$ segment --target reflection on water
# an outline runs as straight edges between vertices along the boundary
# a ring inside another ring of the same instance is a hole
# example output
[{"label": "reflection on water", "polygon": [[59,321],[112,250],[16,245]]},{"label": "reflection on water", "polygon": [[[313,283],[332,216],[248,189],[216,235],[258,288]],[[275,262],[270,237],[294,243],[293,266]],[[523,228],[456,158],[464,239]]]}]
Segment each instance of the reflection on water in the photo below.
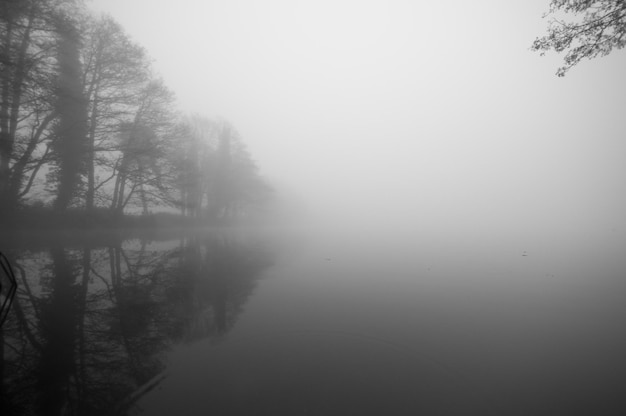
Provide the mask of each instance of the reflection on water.
[{"label": "reflection on water", "polygon": [[0,414],[97,415],[123,414],[142,395],[160,382],[165,375],[165,354],[173,345],[205,339],[216,341],[231,329],[262,273],[271,263],[270,252],[249,239],[221,233],[217,235],[197,234],[167,241],[125,240],[108,235],[104,242],[94,238],[64,245],[63,238],[51,246],[5,250],[16,272],[19,288],[11,312],[0,333],[3,359],[0,365]]},{"label": "reflection on water", "polygon": [[3,362],[0,368],[1,414],[52,415],[357,415],[492,416],[508,415],[624,415],[626,368],[626,278],[626,235],[586,234],[584,239],[543,236],[532,239],[472,239],[462,233],[448,235],[363,229],[315,229],[294,237],[274,230],[256,234],[244,230],[129,239],[110,234],[97,238],[72,234],[71,242],[63,237],[14,239],[0,248],[13,263],[20,289],[1,333]]}]

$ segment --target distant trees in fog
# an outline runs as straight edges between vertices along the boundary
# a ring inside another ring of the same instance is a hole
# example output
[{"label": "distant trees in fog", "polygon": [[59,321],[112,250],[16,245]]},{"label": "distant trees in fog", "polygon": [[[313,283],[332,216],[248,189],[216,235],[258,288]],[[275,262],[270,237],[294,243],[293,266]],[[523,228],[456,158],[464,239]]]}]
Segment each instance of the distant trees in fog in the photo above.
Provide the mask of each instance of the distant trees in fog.
[{"label": "distant trees in fog", "polygon": [[80,0],[26,0],[1,2],[0,11],[0,211],[14,211],[38,199],[59,210],[75,207],[91,212],[104,209],[120,214],[132,206],[146,213],[158,206],[176,207],[185,215],[223,217],[239,212],[247,204],[260,200],[267,195],[268,188],[259,177],[255,166],[235,128],[225,121],[210,120],[199,116],[182,117],[175,111],[173,95],[163,83],[153,75],[144,49],[130,40],[120,25],[109,16],[97,17],[89,16]]},{"label": "distant trees in fog", "polygon": [[181,208],[184,214],[196,217],[203,215],[214,217],[234,216],[247,204],[260,201],[267,195],[268,187],[257,174],[257,169],[237,131],[227,121],[216,121],[198,116],[193,116],[185,119],[180,126],[180,146],[177,152],[173,152],[172,162],[175,167],[176,177],[175,184],[181,197]]}]

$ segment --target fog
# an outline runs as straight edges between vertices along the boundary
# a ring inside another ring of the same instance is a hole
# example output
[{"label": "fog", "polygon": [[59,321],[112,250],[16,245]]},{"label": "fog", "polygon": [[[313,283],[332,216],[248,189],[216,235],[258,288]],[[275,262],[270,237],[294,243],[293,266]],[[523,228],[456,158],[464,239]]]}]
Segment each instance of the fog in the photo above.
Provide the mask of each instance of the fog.
[{"label": "fog", "polygon": [[[0,284],[0,414],[38,414],[201,415],[621,415],[624,407],[626,256],[626,139],[624,135],[626,53],[622,50],[576,65],[563,78],[555,75],[564,55],[531,51],[532,41],[546,33],[549,0],[496,1],[324,0],[88,0],[88,9],[114,18],[82,22],[68,2],[39,1],[31,10],[17,5],[0,20],[0,29],[14,44],[28,36],[23,22],[36,20],[31,49],[5,48],[21,67],[2,71],[4,92],[14,80],[28,87],[12,116],[14,149],[0,161],[0,190],[13,197],[0,212]],[[124,30],[153,60],[149,70],[139,49],[126,40]],[[33,70],[20,58],[38,57]],[[50,9],[69,19],[48,19]],[[59,100],[65,90],[76,100]]]},{"label": "fog", "polygon": [[543,57],[529,50],[531,42],[546,31],[546,1],[502,2],[315,1],[179,1],[174,9],[168,1],[109,0],[91,2],[94,9],[112,14],[154,58],[156,68],[177,95],[180,106],[189,111],[225,117],[237,126],[264,174],[279,192],[283,190],[299,199],[322,223],[374,225],[465,227],[494,230],[538,231],[623,227],[625,178],[623,125],[626,56],[618,53],[577,66],[563,79],[554,75],[562,57],[553,53]]}]

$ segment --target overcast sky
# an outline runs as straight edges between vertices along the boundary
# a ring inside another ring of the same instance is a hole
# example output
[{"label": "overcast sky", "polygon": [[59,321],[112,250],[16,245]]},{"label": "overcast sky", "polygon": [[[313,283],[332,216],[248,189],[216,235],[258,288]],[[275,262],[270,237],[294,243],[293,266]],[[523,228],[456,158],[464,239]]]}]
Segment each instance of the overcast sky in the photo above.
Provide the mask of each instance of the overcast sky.
[{"label": "overcast sky", "polygon": [[393,218],[418,215],[422,220],[466,225],[573,228],[578,226],[605,229],[624,225],[626,185],[626,115],[626,51],[617,51],[605,58],[582,62],[563,78],[554,76],[562,57],[552,53],[543,58],[528,49],[534,39],[545,33],[548,0],[487,1],[325,0],[94,0],[87,3],[95,10],[109,12],[154,59],[155,69],[175,92],[181,109],[229,119],[242,134],[264,175],[278,185],[297,191],[318,212],[352,218],[384,219],[383,211]]}]

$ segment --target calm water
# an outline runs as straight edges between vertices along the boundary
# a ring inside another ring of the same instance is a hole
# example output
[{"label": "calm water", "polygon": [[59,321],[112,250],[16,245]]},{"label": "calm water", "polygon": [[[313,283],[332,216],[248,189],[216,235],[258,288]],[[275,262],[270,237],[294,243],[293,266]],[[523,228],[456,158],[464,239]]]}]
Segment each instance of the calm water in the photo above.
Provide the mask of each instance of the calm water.
[{"label": "calm water", "polygon": [[226,231],[173,232],[128,239],[114,234],[96,235],[14,236],[1,242],[0,248],[10,259],[18,276],[18,293],[1,333],[3,359],[0,374],[1,414],[55,415],[624,415],[626,409],[626,237],[618,232],[545,237],[481,235],[479,240],[462,233],[424,233],[396,230],[341,229],[279,230],[242,229]]}]

